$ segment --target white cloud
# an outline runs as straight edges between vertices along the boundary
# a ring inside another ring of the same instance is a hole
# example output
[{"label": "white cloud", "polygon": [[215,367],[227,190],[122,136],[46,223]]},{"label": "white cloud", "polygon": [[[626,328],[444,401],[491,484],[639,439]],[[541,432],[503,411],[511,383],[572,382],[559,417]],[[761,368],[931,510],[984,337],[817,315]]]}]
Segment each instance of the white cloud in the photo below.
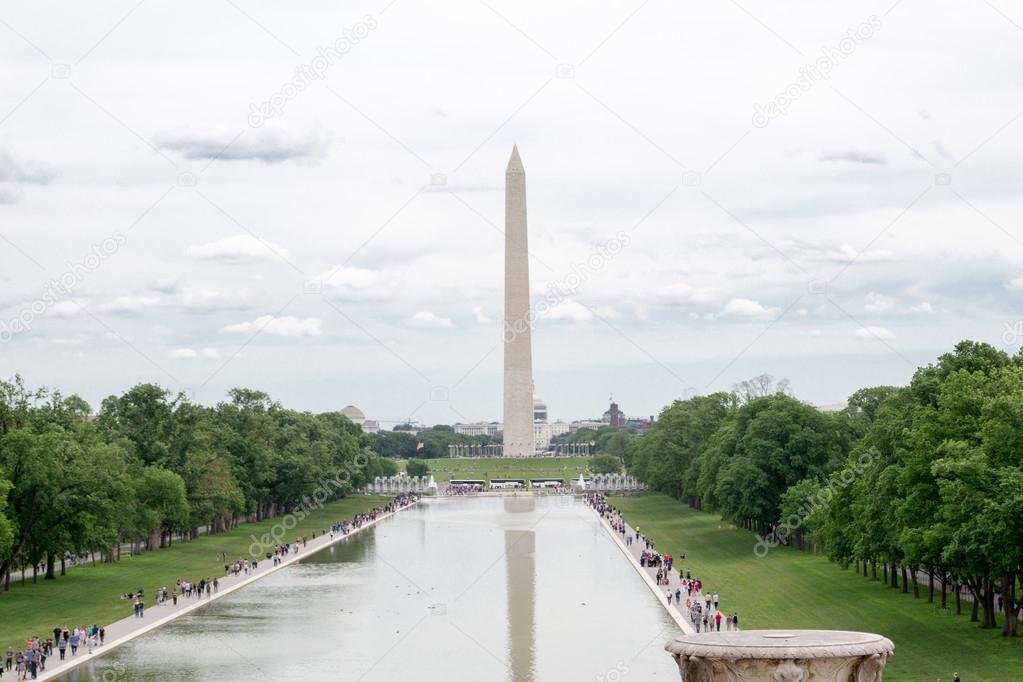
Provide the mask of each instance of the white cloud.
[{"label": "white cloud", "polygon": [[438,316],[432,312],[428,311],[418,311],[409,318],[408,323],[412,326],[427,328],[447,328],[454,327],[451,319]]},{"label": "white cloud", "polygon": [[166,277],[158,278],[151,283],[149,288],[160,293],[167,294],[175,293],[178,289],[178,277],[171,276],[173,277]]},{"label": "white cloud", "polygon": [[254,334],[258,332],[269,335],[287,337],[312,337],[322,335],[322,320],[318,318],[307,318],[301,319],[293,316],[275,317],[267,315],[256,318],[254,321],[233,324],[223,327],[222,331],[229,333]]},{"label": "white cloud", "polygon": [[331,270],[321,273],[317,278],[324,288],[326,293],[333,298],[352,301],[359,301],[378,300],[386,297],[396,278],[392,276],[385,279],[378,270],[374,270],[351,266],[339,266]]},{"label": "white cloud", "polygon": [[240,161],[257,160],[270,165],[290,160],[314,160],[323,158],[331,140],[330,134],[319,126],[301,134],[294,134],[277,125],[270,124],[258,129],[247,129],[244,134],[239,136],[236,130],[225,128],[187,129],[171,132],[159,133],[153,137],[158,147],[180,153],[185,159],[196,160]]},{"label": "white cloud", "polygon": [[172,350],[169,354],[170,357],[176,359],[195,359],[199,358],[206,359],[215,359],[219,357],[219,351],[215,348],[206,348],[196,349],[184,347]]},{"label": "white cloud", "polygon": [[119,314],[130,314],[139,312],[152,307],[158,304],[159,299],[154,297],[138,296],[120,296],[106,302],[98,304],[95,308],[97,312]]},{"label": "white cloud", "polygon": [[270,261],[288,257],[289,253],[285,248],[274,243],[245,234],[239,234],[203,244],[189,246],[185,251],[186,255],[201,260],[215,261],[223,263],[241,263],[263,261]]},{"label": "white cloud", "polygon": [[869,292],[866,297],[866,302],[863,308],[865,312],[872,313],[882,312],[890,310],[894,308],[896,304],[895,299],[876,292]]},{"label": "white cloud", "polygon": [[741,298],[731,298],[725,305],[722,311],[723,314],[758,319],[763,319],[772,317],[777,314],[778,308],[767,308],[757,301],[751,299]]},{"label": "white cloud", "polygon": [[487,325],[491,324],[492,320],[486,315],[481,307],[477,306],[472,311],[474,316],[477,323],[483,325]]},{"label": "white cloud", "polygon": [[13,204],[19,201],[24,195],[21,186],[27,184],[44,185],[50,183],[54,176],[52,171],[41,166],[16,162],[7,151],[0,150],[0,204]]},{"label": "white cloud", "polygon": [[846,242],[835,248],[804,244],[799,246],[794,253],[798,260],[816,260],[825,262],[844,263],[855,262],[859,264],[887,262],[895,260],[895,254],[889,250],[873,247],[863,253]]},{"label": "white cloud", "polygon": [[1006,283],[1005,287],[1008,291],[1013,292],[1023,291],[1023,277],[1018,277],[1013,279]]},{"label": "white cloud", "polygon": [[168,298],[164,301],[165,305],[190,313],[206,313],[215,311],[238,310],[247,307],[249,302],[249,296],[246,290],[228,293],[210,289],[187,288],[178,291],[175,295]]},{"label": "white cloud", "polygon": [[892,331],[884,327],[876,326],[868,326],[859,328],[855,332],[856,336],[863,339],[884,340],[894,339],[895,335]]},{"label": "white cloud", "polygon": [[925,313],[929,314],[934,312],[933,306],[928,302],[922,302],[909,308],[910,312],[917,313]]},{"label": "white cloud", "polygon": [[572,321],[578,322],[587,321],[593,319],[593,313],[584,306],[573,300],[564,300],[550,307],[539,316],[544,319]]},{"label": "white cloud", "polygon": [[50,307],[45,314],[56,317],[69,317],[75,315],[80,314],[82,311],[78,303],[72,300],[59,301]]}]

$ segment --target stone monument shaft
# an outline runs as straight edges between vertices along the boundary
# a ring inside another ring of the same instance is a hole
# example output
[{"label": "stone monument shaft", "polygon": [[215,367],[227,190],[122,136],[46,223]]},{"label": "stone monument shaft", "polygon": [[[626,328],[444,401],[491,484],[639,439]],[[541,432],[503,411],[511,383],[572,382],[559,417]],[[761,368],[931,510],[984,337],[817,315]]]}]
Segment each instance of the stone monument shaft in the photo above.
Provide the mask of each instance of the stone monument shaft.
[{"label": "stone monument shaft", "polygon": [[531,324],[534,318],[530,312],[529,274],[525,174],[517,148],[514,146],[506,171],[505,260],[504,303],[504,375],[503,455],[510,457],[529,457],[534,455],[533,390],[531,343]]}]

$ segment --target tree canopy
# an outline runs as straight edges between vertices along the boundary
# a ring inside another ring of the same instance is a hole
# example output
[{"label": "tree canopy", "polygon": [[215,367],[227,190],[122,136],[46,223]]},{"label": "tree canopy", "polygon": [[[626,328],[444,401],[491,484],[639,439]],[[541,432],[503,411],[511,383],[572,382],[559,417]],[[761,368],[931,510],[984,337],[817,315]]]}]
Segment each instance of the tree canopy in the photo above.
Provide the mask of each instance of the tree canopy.
[{"label": "tree canopy", "polygon": [[756,531],[765,545],[816,543],[838,563],[882,568],[886,579],[906,590],[921,570],[949,585],[962,585],[974,598],[973,618],[984,627],[996,627],[996,595],[1004,604],[1003,634],[1015,635],[1020,587],[1023,583],[1023,354],[1010,355],[981,342],[962,341],[932,364],[917,369],[907,387],[880,386],[860,389],[849,397],[846,409],[832,414],[799,402],[765,376],[738,385],[735,393],[719,393],[676,402],[663,410],[650,432],[628,444],[626,457],[630,470],[649,485]]},{"label": "tree canopy", "polygon": [[29,390],[20,377],[0,382],[0,580],[6,585],[12,569],[46,563],[46,578],[55,579],[54,565],[67,555],[97,551],[113,561],[122,542],[142,551],[170,543],[175,534],[188,540],[202,527],[216,533],[247,519],[256,520],[284,513],[307,504],[315,492],[317,500],[337,499],[375,476],[395,473],[396,465],[369,450],[370,439],[357,426],[338,413],[315,414],[285,409],[263,392],[240,388],[230,391],[228,399],[212,407],[198,405],[155,384],[140,384],[104,400],[94,420],[89,405],[78,396],[62,396],[57,390]]}]

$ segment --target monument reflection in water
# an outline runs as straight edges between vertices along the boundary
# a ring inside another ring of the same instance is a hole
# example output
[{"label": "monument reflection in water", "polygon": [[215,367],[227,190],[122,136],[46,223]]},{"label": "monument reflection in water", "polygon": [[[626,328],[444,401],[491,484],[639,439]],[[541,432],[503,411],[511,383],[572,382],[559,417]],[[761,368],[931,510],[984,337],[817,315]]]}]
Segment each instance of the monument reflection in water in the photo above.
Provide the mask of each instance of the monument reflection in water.
[{"label": "monument reflection in water", "polygon": [[678,679],[677,667],[661,646],[680,632],[588,508],[572,497],[455,498],[430,500],[379,525],[189,614],[59,678],[62,682],[113,682],[223,680],[419,680],[428,682],[454,679],[592,681]]}]

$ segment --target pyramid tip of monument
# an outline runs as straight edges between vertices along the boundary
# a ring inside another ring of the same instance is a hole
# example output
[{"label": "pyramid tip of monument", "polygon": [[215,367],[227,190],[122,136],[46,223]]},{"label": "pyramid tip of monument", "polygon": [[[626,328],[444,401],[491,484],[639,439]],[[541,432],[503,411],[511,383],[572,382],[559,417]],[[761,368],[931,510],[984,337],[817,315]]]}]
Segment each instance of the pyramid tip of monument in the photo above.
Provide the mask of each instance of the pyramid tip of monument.
[{"label": "pyramid tip of monument", "polygon": [[524,170],[517,146],[517,144],[513,144],[513,147],[507,168],[508,172],[514,171],[521,172]]}]

